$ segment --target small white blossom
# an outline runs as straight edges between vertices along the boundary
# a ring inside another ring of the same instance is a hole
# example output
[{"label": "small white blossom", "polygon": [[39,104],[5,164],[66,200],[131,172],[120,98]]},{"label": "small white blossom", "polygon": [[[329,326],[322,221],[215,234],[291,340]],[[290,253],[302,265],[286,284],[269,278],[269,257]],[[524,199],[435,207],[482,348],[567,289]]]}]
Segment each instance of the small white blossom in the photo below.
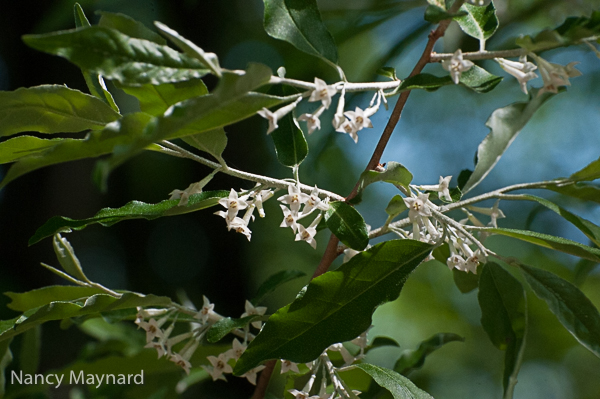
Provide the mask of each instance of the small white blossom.
[{"label": "small white blossom", "polygon": [[316,129],[320,130],[321,126],[320,117],[325,108],[322,104],[313,114],[308,113],[302,114],[298,119],[307,123],[308,134],[311,135]]},{"label": "small white blossom", "polygon": [[445,70],[449,71],[453,82],[458,85],[462,72],[468,71],[474,64],[471,60],[463,60],[462,52],[459,48],[453,55],[451,59],[442,61],[442,66]]},{"label": "small white blossom", "polygon": [[263,365],[254,368],[250,370],[244,374],[240,376],[242,378],[246,378],[248,382],[249,382],[253,385],[256,385],[257,373],[264,369],[266,367]]},{"label": "small white blossom", "polygon": [[506,59],[500,58],[494,58],[499,63],[503,70],[515,77],[518,81],[523,92],[526,94],[528,93],[527,88],[527,81],[537,78],[537,74],[532,71],[538,68],[532,63],[527,61],[525,56],[521,57],[519,62],[511,61]]},{"label": "small white blossom", "polygon": [[280,206],[282,210],[284,215],[284,219],[280,225],[280,227],[291,227],[294,232],[296,232],[298,227],[297,223],[297,219],[298,215],[296,214],[285,206],[280,204]]},{"label": "small white blossom", "polygon": [[231,189],[230,194],[228,198],[221,198],[218,203],[223,206],[227,209],[228,218],[232,219],[236,215],[239,210],[245,209],[248,205],[245,200],[245,197],[238,198],[238,194],[235,190]]},{"label": "small white blossom", "polygon": [[297,233],[295,239],[295,241],[305,241],[309,244],[315,249],[316,249],[317,244],[315,239],[314,238],[317,232],[315,227],[312,227],[304,228],[304,226],[300,224],[297,225],[298,228]]},{"label": "small white blossom", "polygon": [[332,102],[332,98],[336,93],[337,91],[334,86],[328,86],[324,81],[320,79],[315,77],[315,90],[312,92],[308,101],[311,102],[317,101],[321,101],[325,109],[329,108]]},{"label": "small white blossom", "polygon": [[356,144],[358,141],[358,136],[357,134],[358,130],[355,124],[348,120],[347,120],[341,124],[336,130],[337,132],[346,133],[350,135],[350,136],[354,141]]},{"label": "small white blossom", "polygon": [[298,187],[291,184],[288,188],[288,194],[278,198],[278,201],[282,202],[289,205],[292,212],[298,213],[301,205],[305,203],[309,199],[309,195],[302,193]]},{"label": "small white blossom", "polygon": [[357,131],[359,131],[364,128],[372,128],[373,126],[369,118],[362,109],[356,106],[355,111],[348,111],[343,114],[350,119],[350,123],[354,124]]},{"label": "small white blossom", "polygon": [[333,128],[336,129],[337,132],[343,123],[347,121],[346,117],[344,116],[345,98],[345,86],[343,86],[342,91],[339,98],[337,107],[336,112],[332,121]]},{"label": "small white blossom", "polygon": [[281,374],[291,371],[295,373],[300,373],[300,371],[297,363],[292,362],[288,360],[281,359]]},{"label": "small white blossom", "polygon": [[248,347],[247,346],[239,342],[238,338],[234,338],[232,345],[232,349],[229,350],[225,353],[227,358],[229,359],[229,358],[238,360],[246,349]]},{"label": "small white blossom", "polygon": [[548,92],[557,93],[560,86],[570,86],[569,78],[580,76],[583,74],[578,70],[574,68],[579,62],[571,62],[565,66],[549,62],[542,58],[533,54],[532,55],[537,63],[541,75],[544,82],[544,85],[539,93]]},{"label": "small white blossom", "polygon": [[417,216],[423,216],[427,217],[432,216],[430,205],[429,206],[428,201],[429,194],[419,193],[417,197],[406,197],[403,199],[405,203],[409,210],[409,217],[411,221],[415,220]]},{"label": "small white blossom", "polygon": [[280,108],[274,112],[272,112],[266,108],[261,109],[256,113],[264,118],[269,122],[269,126],[267,132],[268,135],[273,131],[278,128],[278,121],[284,116],[291,112],[301,100],[301,97],[295,101],[287,105]]},{"label": "small white blossom", "polygon": [[449,190],[449,184],[452,176],[441,177],[440,175],[439,182],[437,185],[427,185],[419,186],[420,190],[433,191],[440,192],[440,196],[444,198],[444,199],[448,201],[452,201],[452,199]]},{"label": "small white blossom", "polygon": [[203,296],[203,306],[194,318],[199,319],[204,323],[205,323],[209,320],[210,316],[215,314],[214,310],[214,304],[210,303],[209,299],[205,296]]},{"label": "small white blossom", "polygon": [[[246,300],[245,305],[245,311],[241,316],[242,318],[247,316],[254,315],[264,315],[267,309],[267,307],[257,306],[259,307],[254,307],[250,301]],[[252,322],[252,326],[259,329],[262,327],[262,321],[258,320],[260,321],[256,321]]]},{"label": "small white blossom", "polygon": [[264,218],[265,217],[265,213],[263,207],[263,202],[267,200],[273,196],[273,191],[269,190],[260,190],[262,191],[256,193],[254,197],[254,204],[258,210],[260,218]]},{"label": "small white blossom", "polygon": [[321,200],[318,195],[318,188],[315,186],[308,199],[307,199],[303,209],[300,215],[302,216],[307,215],[313,211],[314,209],[318,209],[323,211],[327,211],[329,209],[328,200]]},{"label": "small white blossom", "polygon": [[207,356],[207,360],[211,363],[212,367],[201,365],[209,373],[215,382],[218,378],[222,380],[227,381],[223,374],[228,373],[232,373],[233,371],[232,367],[228,364],[226,356],[223,353],[218,355],[218,357],[212,356]]}]

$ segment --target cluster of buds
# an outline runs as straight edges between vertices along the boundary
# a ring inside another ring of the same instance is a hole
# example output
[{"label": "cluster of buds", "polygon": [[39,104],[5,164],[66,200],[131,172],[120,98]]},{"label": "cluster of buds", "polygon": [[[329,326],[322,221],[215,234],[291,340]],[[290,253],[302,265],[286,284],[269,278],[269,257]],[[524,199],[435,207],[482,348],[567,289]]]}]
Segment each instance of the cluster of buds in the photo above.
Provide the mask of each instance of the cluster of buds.
[{"label": "cluster of buds", "polygon": [[[249,192],[240,191],[241,197],[236,191],[231,188],[230,195],[226,198],[219,199],[219,204],[226,208],[226,211],[218,211],[214,213],[224,218],[226,222],[228,230],[233,230],[246,236],[249,242],[252,233],[248,226],[250,220],[254,220],[254,211],[258,210],[259,216],[264,218],[265,214],[262,203],[272,197],[274,191],[268,190],[262,190],[256,189]],[[246,209],[243,217],[237,217],[238,211]]]},{"label": "cluster of buds", "polygon": [[[284,218],[279,227],[290,227],[296,235],[295,240],[306,242],[316,249],[316,241],[314,238],[317,232],[316,228],[321,220],[324,211],[328,210],[328,198],[321,200],[318,195],[318,190],[316,186],[310,195],[301,192],[297,186],[291,185],[288,188],[288,194],[277,198],[281,202],[280,206],[283,212]],[[306,229],[298,220],[302,219],[315,211],[320,211],[318,216],[312,222]]]}]

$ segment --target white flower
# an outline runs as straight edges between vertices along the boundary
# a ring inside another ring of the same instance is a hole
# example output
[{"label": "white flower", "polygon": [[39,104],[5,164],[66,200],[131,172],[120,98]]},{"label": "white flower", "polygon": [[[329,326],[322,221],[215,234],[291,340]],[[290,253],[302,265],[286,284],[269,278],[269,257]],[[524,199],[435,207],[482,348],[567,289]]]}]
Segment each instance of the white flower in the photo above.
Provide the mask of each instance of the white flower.
[{"label": "white flower", "polygon": [[230,194],[228,198],[220,198],[219,203],[227,209],[228,217],[225,219],[233,219],[239,210],[245,209],[247,206],[245,199],[245,197],[239,198],[237,192],[231,188]]},{"label": "white flower", "polygon": [[324,211],[328,211],[329,207],[327,199],[325,200],[321,200],[318,195],[318,189],[316,185],[306,202],[300,215],[302,216],[307,215],[313,211],[314,209],[318,209]]},{"label": "white flower", "polygon": [[174,190],[170,193],[170,199],[180,199],[178,206],[183,206],[187,205],[190,196],[194,194],[201,193],[205,184],[202,180],[201,182],[192,183],[183,191],[178,189]]},{"label": "white flower", "polygon": [[419,186],[420,190],[433,191],[440,192],[442,197],[448,201],[452,202],[452,199],[449,190],[449,184],[452,176],[441,177],[440,175],[439,182],[437,185],[427,185]]},{"label": "white flower", "polygon": [[273,131],[278,128],[278,122],[282,117],[286,115],[293,110],[301,100],[302,96],[295,101],[287,105],[280,108],[274,112],[272,112],[266,108],[264,108],[261,110],[257,111],[257,114],[268,120],[269,124],[267,134],[269,134]]},{"label": "white flower", "polygon": [[465,265],[467,270],[473,272],[471,273],[477,274],[477,266],[481,263],[485,262],[486,260],[485,256],[483,255],[479,249],[478,249],[466,260]]},{"label": "white flower", "polygon": [[463,257],[457,254],[452,254],[447,260],[447,265],[451,271],[454,268],[461,271],[468,271],[467,267],[466,266],[466,262]]},{"label": "white flower", "polygon": [[300,373],[297,363],[292,362],[288,360],[281,359],[281,374],[285,373],[289,371],[292,371],[296,373]]},{"label": "white flower", "polygon": [[239,342],[238,338],[234,338],[232,345],[232,349],[228,350],[225,354],[228,359],[230,359],[229,358],[238,360],[246,349],[248,347],[247,346]]},{"label": "white flower", "polygon": [[406,205],[409,209],[409,217],[412,222],[419,216],[427,217],[432,216],[430,205],[429,206],[428,201],[429,194],[419,193],[417,197],[406,197],[403,199]]},{"label": "white flower", "polygon": [[217,356],[219,357],[211,356],[207,356],[207,358],[213,367],[201,366],[209,373],[215,382],[218,378],[222,380],[227,381],[223,373],[232,373],[233,371],[232,367],[227,363],[226,355],[222,353]]},{"label": "white flower", "polygon": [[[267,309],[267,307],[257,306],[259,307],[254,307],[250,301],[246,300],[245,305],[245,311],[241,316],[242,318],[247,316],[256,315],[264,315]],[[258,320],[260,321],[256,321],[252,322],[252,326],[259,329],[262,327],[262,321]]]},{"label": "white flower", "polygon": [[455,84],[458,84],[462,73],[470,69],[474,64],[474,63],[469,60],[463,60],[462,52],[459,48],[453,55],[451,59],[442,61],[442,66],[444,69],[449,71],[452,79]]},{"label": "white flower", "polygon": [[214,310],[214,304],[210,303],[209,299],[205,296],[203,296],[203,306],[194,318],[199,319],[204,323],[205,323],[209,320],[210,316],[215,314]]},{"label": "white flower", "polygon": [[312,227],[304,228],[304,226],[300,224],[297,225],[298,228],[297,233],[295,239],[295,241],[305,241],[309,244],[315,249],[316,249],[317,244],[315,239],[314,238],[317,232],[315,227]]},{"label": "white flower", "polygon": [[289,205],[292,212],[298,213],[301,205],[305,203],[309,199],[309,195],[302,193],[298,187],[294,185],[288,185],[288,195],[285,195],[278,198],[278,202],[279,201]]},{"label": "white flower", "polygon": [[345,366],[352,364],[355,361],[355,357],[340,343],[336,343],[338,344],[334,344],[327,348],[327,350],[335,351],[339,351],[345,363]]},{"label": "white flower", "polygon": [[309,393],[303,391],[299,391],[295,389],[291,389],[287,391],[289,392],[293,395],[295,399],[309,399]]},{"label": "white flower", "polygon": [[525,56],[521,57],[519,62],[511,61],[506,59],[500,58],[495,58],[495,59],[505,71],[515,77],[518,81],[521,87],[522,91],[526,94],[528,93],[527,88],[527,83],[529,80],[537,78],[537,74],[532,71],[538,68],[532,63],[527,61]]},{"label": "white flower", "polygon": [[247,222],[248,221],[238,217],[235,217],[228,225],[228,229],[230,230],[232,229],[238,233],[245,235],[249,242],[250,240],[251,242],[251,231],[248,227]]},{"label": "white flower", "polygon": [[308,101],[311,102],[317,101],[321,101],[325,109],[329,108],[331,104],[332,100],[332,96],[336,94],[337,91],[334,86],[328,86],[324,81],[320,79],[315,77],[315,90],[312,92]]},{"label": "white flower", "polygon": [[342,124],[347,121],[346,117],[344,116],[345,98],[345,85],[344,87],[343,85],[341,94],[338,103],[337,107],[336,112],[332,121],[332,123],[335,130],[339,129]]},{"label": "white flower", "polygon": [[348,111],[344,113],[350,120],[350,122],[354,124],[357,131],[359,131],[364,128],[369,127],[367,128],[372,128],[373,126],[369,118],[362,109],[356,106],[355,111]]},{"label": "white flower", "polygon": [[264,218],[265,217],[265,213],[263,207],[263,202],[267,200],[272,197],[273,193],[273,191],[269,190],[261,190],[260,192],[256,193],[255,194],[254,204],[258,210],[260,218]]},{"label": "white flower", "polygon": [[341,124],[336,130],[338,132],[345,133],[349,134],[352,139],[357,143],[358,141],[358,136],[357,134],[358,130],[355,124],[354,124],[348,120],[347,120]]},{"label": "white flower", "polygon": [[240,376],[241,378],[245,377],[249,383],[250,382],[252,385],[256,385],[256,383],[257,373],[264,369],[266,367],[263,365],[255,367],[255,368],[250,370],[244,374]]},{"label": "white flower", "polygon": [[183,368],[185,372],[189,375],[191,364],[189,361],[191,357],[199,345],[199,341],[194,339],[188,342],[184,348],[182,349],[181,353],[172,354],[169,360],[175,363]]},{"label": "white flower", "polygon": [[180,354],[176,353],[177,354],[172,354],[169,359],[169,360],[173,362],[184,369],[185,373],[189,375],[191,366],[191,364],[188,359],[184,359]]},{"label": "white flower", "polygon": [[280,225],[280,227],[291,227],[294,232],[296,232],[298,227],[297,222],[297,214],[293,214],[295,213],[291,211],[285,206],[280,204],[280,206],[282,210],[284,215],[284,219]]},{"label": "white flower", "polygon": [[578,70],[573,67],[579,63],[577,62],[572,62],[564,66],[546,61],[542,58],[535,55],[532,55],[535,59],[537,61],[540,73],[544,82],[544,86],[539,93],[548,92],[557,93],[560,86],[570,86],[569,78],[580,76],[583,74]]},{"label": "white flower", "polygon": [[325,108],[324,106],[320,106],[313,114],[306,113],[297,118],[302,121],[306,121],[309,135],[313,133],[316,129],[320,130],[321,126],[320,119],[319,119]]}]

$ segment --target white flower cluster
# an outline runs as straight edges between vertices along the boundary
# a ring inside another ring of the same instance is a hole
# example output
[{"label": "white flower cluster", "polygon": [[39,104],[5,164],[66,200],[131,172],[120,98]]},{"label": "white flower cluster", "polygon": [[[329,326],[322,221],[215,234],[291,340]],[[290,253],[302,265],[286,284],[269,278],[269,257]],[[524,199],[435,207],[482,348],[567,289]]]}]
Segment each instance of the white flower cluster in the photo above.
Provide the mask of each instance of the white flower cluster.
[{"label": "white flower cluster", "polygon": [[[334,344],[327,348],[319,358],[312,362],[306,364],[310,371],[310,378],[302,390],[293,389],[287,390],[293,395],[295,399],[342,399],[355,397],[362,392],[355,390],[350,391],[342,379],[338,375],[339,368],[334,366],[327,353],[329,351],[339,351],[344,361],[344,363],[341,368],[348,366],[361,359],[365,356],[365,349],[367,345],[367,330],[350,342],[359,347],[359,353],[355,356],[351,354],[349,350],[340,343]],[[315,394],[311,395],[314,383],[319,374],[322,375],[320,387]],[[291,370],[299,372],[296,364],[288,361],[282,360],[282,373],[286,362],[294,366],[286,366],[286,371]],[[327,394],[327,387],[330,382],[333,387],[333,391]]]},{"label": "white flower cluster", "polygon": [[[226,222],[228,230],[233,230],[246,236],[250,242],[252,232],[248,227],[250,219],[254,220],[254,210],[257,209],[260,217],[264,217],[265,213],[263,207],[263,202],[272,197],[274,191],[268,190],[260,190],[256,189],[249,192],[240,192],[244,195],[240,196],[235,190],[231,189],[230,194],[227,198],[223,198],[219,200],[219,204],[226,208],[226,211],[218,211],[214,213],[224,218]],[[243,218],[237,217],[238,211],[246,209]]]},{"label": "white flower cluster", "polygon": [[[328,210],[328,198],[321,200],[318,195],[318,190],[316,186],[310,195],[301,192],[297,186],[291,185],[288,188],[288,194],[277,198],[281,202],[280,206],[283,212],[284,218],[279,227],[290,227],[296,235],[295,241],[305,241],[315,249],[317,244],[314,238],[317,232],[316,228],[321,220],[324,211]],[[301,224],[298,221],[314,212],[315,210],[320,211],[319,215],[315,218],[311,224],[306,228]]]},{"label": "white flower cluster", "polygon": [[[214,312],[214,306],[205,295],[203,301],[203,306],[194,317],[198,322],[192,323],[192,331],[184,333],[171,337],[177,317],[175,309],[144,309],[139,306],[135,322],[139,327],[146,331],[146,348],[156,348],[159,357],[168,356],[169,360],[183,368],[188,375],[191,367],[190,359],[198,347],[200,342],[210,327],[217,321],[224,317]],[[249,331],[249,324],[244,329],[244,341],[240,342],[236,337],[232,343],[232,348],[216,356],[206,356],[210,365],[201,365],[209,373],[214,380],[220,379],[226,380],[224,374],[233,372],[230,360],[237,361],[246,349],[248,340],[254,337]],[[264,315],[268,308],[260,306],[255,307],[250,301],[245,302],[245,312],[240,316]],[[239,377],[246,378],[251,384],[256,384],[256,374],[265,367],[259,366]],[[180,351],[173,351],[173,346],[188,340]],[[258,330],[262,327],[262,321],[255,321],[250,324]],[[167,328],[163,328],[171,318],[172,320]],[[156,321],[155,316],[163,316]]]},{"label": "white flower cluster", "polygon": [[[344,112],[345,100],[345,91],[342,83],[342,88],[336,112],[332,122],[333,127],[337,132],[346,133],[357,143],[358,139],[357,132],[367,127],[372,128],[372,124],[369,118],[375,114],[379,108],[382,100],[385,102],[385,97],[382,91],[378,91],[373,98],[368,108],[363,110],[357,106],[354,111],[348,111]],[[331,106],[333,96],[338,92],[335,85],[327,85],[325,81],[315,77],[315,89],[310,92],[308,102],[321,102],[321,104],[316,110],[311,113],[305,113],[299,116],[297,120],[306,122],[308,134],[312,134],[316,130],[321,130],[321,124],[320,118],[324,111]],[[302,99],[302,96],[295,101],[278,109],[273,112],[265,108],[257,112],[259,115],[268,120],[269,124],[267,135],[279,127],[277,121],[292,111]]]}]

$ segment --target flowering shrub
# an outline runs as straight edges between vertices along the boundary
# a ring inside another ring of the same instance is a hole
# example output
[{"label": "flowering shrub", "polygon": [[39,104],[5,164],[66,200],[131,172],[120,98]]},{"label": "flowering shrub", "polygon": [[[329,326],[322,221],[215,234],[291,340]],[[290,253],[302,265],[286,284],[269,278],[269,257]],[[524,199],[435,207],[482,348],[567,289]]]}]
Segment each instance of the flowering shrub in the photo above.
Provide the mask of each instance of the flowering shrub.
[{"label": "flowering shrub", "polygon": [[[526,345],[528,322],[528,296],[537,295],[581,345],[600,358],[600,313],[577,286],[547,270],[530,266],[486,245],[489,236],[504,236],[599,263],[600,227],[548,199],[528,194],[535,188],[598,205],[600,189],[592,182],[600,177],[600,158],[565,178],[513,184],[479,194],[473,194],[537,110],[581,75],[576,61],[563,65],[541,58],[546,51],[584,44],[596,53],[600,28],[599,10],[586,17],[571,17],[557,28],[518,38],[510,49],[488,50],[485,44],[500,26],[494,2],[428,1],[424,19],[435,26],[411,73],[401,77],[392,67],[379,70],[385,80],[358,83],[349,81],[338,58],[335,42],[322,21],[315,0],[265,0],[265,32],[330,66],[340,79],[331,83],[317,76],[307,82],[288,75],[284,66],[276,71],[254,62],[244,70],[223,69],[216,54],[207,52],[161,22],[154,23],[159,34],[123,14],[103,13],[98,25],[90,25],[80,5],[75,5],[76,29],[23,37],[27,46],[62,57],[82,69],[90,94],[58,85],[44,85],[0,93],[0,136],[15,136],[0,142],[3,163],[13,163],[1,182],[0,187],[35,169],[68,161],[105,156],[98,161],[93,178],[102,189],[115,168],[147,150],[195,161],[214,170],[201,180],[171,192],[170,197],[155,205],[134,201],[115,209],[107,208],[86,219],[52,217],[33,234],[30,245],[51,238],[60,267],[42,265],[69,283],[11,295],[10,307],[23,315],[0,323],[0,372],[10,367],[12,338],[32,331],[45,321],[106,319],[112,322],[132,323],[145,332],[145,346],[181,369],[177,393],[200,381],[241,377],[256,387],[253,398],[264,398],[275,368],[289,376],[285,387],[271,387],[270,397],[325,399],[366,397],[423,398],[432,397],[408,378],[434,350],[465,338],[453,333],[440,333],[423,342],[416,351],[402,354],[391,369],[368,360],[368,352],[379,347],[398,347],[393,338],[369,335],[375,308],[397,299],[410,274],[426,260],[447,265],[462,293],[477,290],[482,327],[494,346],[505,352],[503,384],[504,398],[512,398]],[[267,279],[239,317],[220,315],[206,295],[201,306],[154,295],[111,289],[89,279],[65,234],[97,223],[106,226],[132,218],[153,219],[209,209],[224,220],[223,228],[242,235],[252,243],[255,218],[276,218],[281,228],[291,228],[293,241],[303,241],[322,255],[311,279],[292,302],[277,310],[259,306],[265,294],[304,274],[287,268]],[[478,147],[474,169],[440,173],[438,184],[416,184],[405,165],[381,158],[412,90],[435,91],[454,84],[481,94],[494,90],[503,79],[484,68],[480,60],[491,60],[516,81],[527,98],[495,110],[486,123],[491,130]],[[306,135],[339,133],[361,146],[363,134],[381,136],[372,156],[351,192],[341,194],[301,182],[302,163],[308,155]],[[292,172],[282,179],[236,169],[222,156],[228,142],[225,127],[257,115],[265,119],[278,161]],[[533,202],[565,219],[589,239],[588,245],[543,232],[502,227],[505,201]],[[384,224],[369,226],[356,207],[371,184],[380,181],[398,190],[381,208],[388,216]],[[434,52],[435,43],[443,37],[451,22],[479,43],[479,51]],[[104,82],[108,80],[139,101],[140,112],[122,113]],[[252,183],[253,188],[205,190],[219,173]],[[49,134],[89,131],[84,139],[46,138],[24,133],[33,131]],[[349,93],[367,93],[365,103],[347,107]],[[372,120],[385,112],[390,119],[382,132],[377,132]],[[440,76],[422,72],[432,63],[441,63]],[[218,83],[210,92],[202,79],[210,74]],[[317,245],[317,236],[330,235],[326,248]],[[342,265],[334,269],[331,264],[344,253]],[[173,365],[157,359],[158,368]],[[357,375],[368,376],[367,386]],[[6,386],[0,382],[0,398]]]}]

